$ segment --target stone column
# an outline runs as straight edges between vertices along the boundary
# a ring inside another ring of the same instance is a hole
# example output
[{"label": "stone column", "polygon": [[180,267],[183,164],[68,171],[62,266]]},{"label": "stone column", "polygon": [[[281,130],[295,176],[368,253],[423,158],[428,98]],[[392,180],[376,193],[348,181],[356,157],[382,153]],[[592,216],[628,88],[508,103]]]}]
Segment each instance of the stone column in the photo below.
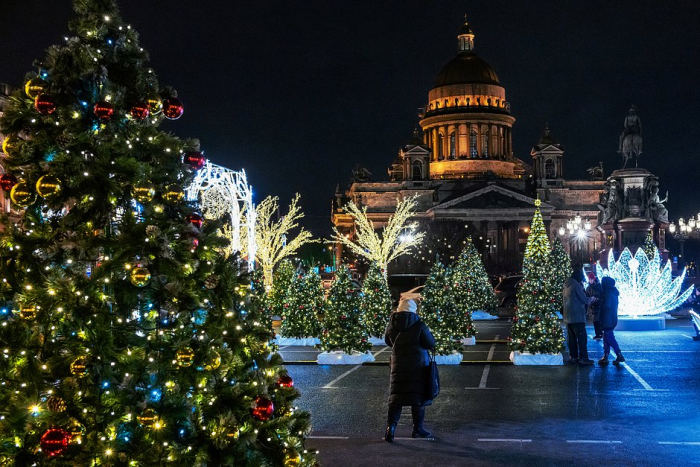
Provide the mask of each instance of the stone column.
[{"label": "stone column", "polygon": [[437,147],[439,139],[438,136],[438,131],[436,127],[434,127],[431,132],[432,136],[432,160],[437,162],[438,158],[438,149]]}]

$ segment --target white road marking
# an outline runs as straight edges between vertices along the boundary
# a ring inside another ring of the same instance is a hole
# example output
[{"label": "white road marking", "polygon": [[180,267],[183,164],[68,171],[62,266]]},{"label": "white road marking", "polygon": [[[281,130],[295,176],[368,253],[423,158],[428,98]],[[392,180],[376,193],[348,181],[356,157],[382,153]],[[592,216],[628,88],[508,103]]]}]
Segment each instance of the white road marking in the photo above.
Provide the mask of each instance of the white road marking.
[{"label": "white road marking", "polygon": [[435,441],[435,438],[431,437],[427,438],[421,438],[403,437],[395,437],[394,440],[411,441]]},{"label": "white road marking", "polygon": [[[486,389],[486,385],[488,377],[490,370],[490,365],[485,365],[480,382],[479,389]],[[496,346],[496,343],[493,343],[490,349],[487,357],[487,361],[492,361]],[[497,334],[494,340],[498,340],[500,336]]]},{"label": "white road marking", "polygon": [[283,350],[291,346],[288,345],[287,346],[281,347],[280,346],[279,351]]},{"label": "white road marking", "polygon": [[686,337],[692,340],[693,340],[693,337],[685,334],[681,334],[681,336]]},{"label": "white road marking", "polygon": [[[321,388],[326,389],[333,389],[334,387],[333,385],[351,373],[355,371],[361,367],[363,365],[357,365],[341,375],[326,385]],[[380,350],[373,354],[374,357],[390,348],[388,347],[384,347],[384,348]]]},{"label": "white road marking", "polygon": [[307,439],[333,439],[346,440],[350,438],[347,436],[307,436]]},{"label": "white road marking", "polygon": [[661,441],[657,443],[663,445],[691,445],[693,446],[700,445],[700,442],[665,442]]},{"label": "white road marking", "polygon": [[582,444],[622,444],[622,441],[612,440],[568,440],[565,442],[569,443]]},{"label": "white road marking", "polygon": [[479,438],[478,441],[481,442],[517,442],[528,443],[533,441],[530,439],[495,439]]},{"label": "white road marking", "polygon": [[628,364],[624,362],[620,364],[647,390],[649,391],[653,391],[654,389],[637,373],[632,369],[630,368]]}]

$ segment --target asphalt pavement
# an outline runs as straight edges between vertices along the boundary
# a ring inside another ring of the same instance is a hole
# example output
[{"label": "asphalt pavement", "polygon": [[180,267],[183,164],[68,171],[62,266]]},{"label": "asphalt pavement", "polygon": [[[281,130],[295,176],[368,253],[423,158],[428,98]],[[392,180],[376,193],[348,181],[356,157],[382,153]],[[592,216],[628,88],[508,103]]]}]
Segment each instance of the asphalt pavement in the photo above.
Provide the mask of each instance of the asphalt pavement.
[{"label": "asphalt pavement", "polygon": [[[375,365],[315,365],[316,350],[309,347],[283,346],[280,350],[296,386],[303,393],[297,406],[312,413],[313,430],[306,446],[317,451],[322,466],[649,466],[700,465],[700,342],[693,340],[694,330],[688,319],[668,320],[665,332],[615,332],[627,362],[620,366],[581,366],[577,365],[529,367],[511,365],[506,341],[510,328],[509,320],[477,322],[477,345],[465,347],[463,364],[458,366],[440,366],[442,392],[426,412],[426,427],[435,434],[432,440],[412,440],[410,409],[405,407],[394,444],[383,442],[387,408],[390,348],[374,346]],[[589,339],[588,349],[593,360],[602,357],[602,343]]]}]

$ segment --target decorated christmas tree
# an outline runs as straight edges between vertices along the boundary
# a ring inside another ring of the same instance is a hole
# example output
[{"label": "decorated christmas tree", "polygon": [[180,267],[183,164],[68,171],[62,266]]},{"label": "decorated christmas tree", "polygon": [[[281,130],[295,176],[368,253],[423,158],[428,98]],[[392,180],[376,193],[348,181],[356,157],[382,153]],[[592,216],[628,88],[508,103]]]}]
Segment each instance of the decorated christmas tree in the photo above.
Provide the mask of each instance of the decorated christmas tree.
[{"label": "decorated christmas tree", "polygon": [[453,286],[453,281],[450,270],[443,265],[440,261],[436,260],[432,267],[428,278],[421,294],[423,298],[420,309],[420,315],[422,319],[428,326],[435,339],[436,345],[435,350],[438,355],[448,355],[457,350],[461,350],[463,346],[461,339],[465,336],[462,321],[462,314],[454,301]]},{"label": "decorated christmas tree", "polygon": [[122,20],[112,0],[75,0],[76,19],[71,23],[71,35],[63,45],[51,47],[24,89],[13,93],[0,124],[5,135],[2,188],[9,192],[14,207],[22,210],[17,219],[1,218],[0,298],[10,312],[2,315],[0,334],[0,465],[103,466],[149,466],[177,464],[191,466],[235,466],[314,465],[313,455],[305,452],[303,436],[309,428],[309,415],[292,409],[297,393],[277,354],[272,354],[270,319],[260,304],[264,290],[258,277],[249,278],[239,261],[224,261],[219,251],[226,241],[217,235],[217,222],[204,223],[195,206],[185,202],[183,189],[206,161],[195,145],[157,129],[163,119],[178,119],[184,110],[173,89],[160,87],[134,30]]},{"label": "decorated christmas tree", "polygon": [[642,248],[644,252],[647,256],[650,261],[654,259],[657,249],[656,245],[653,239],[653,235],[651,231],[649,231],[643,243]]},{"label": "decorated christmas tree", "polygon": [[297,275],[296,268],[290,260],[282,260],[274,273],[274,280],[268,291],[266,303],[269,308],[272,315],[281,317],[285,315],[290,306],[289,302],[293,279]]},{"label": "decorated christmas tree", "polygon": [[321,332],[321,324],[319,320],[324,311],[324,291],[319,274],[313,270],[305,274],[297,273],[293,278],[287,301],[288,306],[284,311],[281,330],[281,334],[285,337],[297,338],[318,337]]},{"label": "decorated christmas tree", "polygon": [[369,336],[362,322],[361,299],[359,291],[351,278],[350,272],[347,267],[343,265],[337,270],[335,279],[330,289],[325,309],[322,332],[320,338],[321,343],[317,347],[326,352],[340,350],[348,354],[356,352],[364,353],[372,348],[368,340]]},{"label": "decorated christmas tree", "polygon": [[517,293],[517,309],[511,330],[511,349],[522,352],[549,354],[556,353],[562,349],[564,341],[563,332],[557,320],[554,307],[555,301],[551,294],[551,283],[553,279],[547,265],[547,259],[551,250],[539,207],[541,203],[539,198],[536,202],[536,208],[527,242],[523,265],[523,278],[519,285]]},{"label": "decorated christmas tree", "polygon": [[392,310],[392,300],[386,279],[380,266],[376,263],[372,263],[365,278],[362,289],[362,308],[365,328],[370,336],[383,338]]},{"label": "decorated christmas tree", "polygon": [[455,302],[462,316],[462,324],[464,334],[467,338],[476,334],[472,320],[472,313],[479,310],[490,313],[496,313],[497,303],[494,291],[490,282],[479,253],[469,236],[461,253],[452,268],[452,277],[454,289],[453,293]]},{"label": "decorated christmas tree", "polygon": [[562,312],[563,308],[563,290],[565,281],[571,276],[572,272],[571,260],[569,256],[566,252],[560,240],[556,238],[547,259],[547,268],[551,279],[548,283],[550,297],[553,302],[554,311]]}]

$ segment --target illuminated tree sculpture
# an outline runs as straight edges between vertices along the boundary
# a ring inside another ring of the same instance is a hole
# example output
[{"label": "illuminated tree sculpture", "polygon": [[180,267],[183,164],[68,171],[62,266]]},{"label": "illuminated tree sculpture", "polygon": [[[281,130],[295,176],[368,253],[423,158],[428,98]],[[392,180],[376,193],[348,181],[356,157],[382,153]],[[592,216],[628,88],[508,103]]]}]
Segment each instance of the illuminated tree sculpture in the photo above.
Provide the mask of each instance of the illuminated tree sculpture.
[{"label": "illuminated tree sculpture", "polygon": [[184,110],[173,89],[160,85],[135,30],[123,21],[113,0],[75,0],[69,36],[63,44],[50,47],[25,87],[14,92],[0,122],[1,132],[9,137],[2,162],[6,173],[18,180],[10,192],[11,201],[22,209],[15,223],[2,215],[0,225],[0,332],[0,466],[248,466],[315,465],[314,456],[304,451],[304,433],[310,429],[308,414],[293,409],[298,393],[271,344],[271,321],[259,303],[263,284],[238,261],[226,260],[218,250],[228,241],[218,235],[218,221],[204,221],[196,203],[186,202],[184,190],[206,161],[195,145],[158,128],[165,119],[178,119]]},{"label": "illuminated tree sculpture", "polygon": [[294,238],[289,238],[290,232],[298,227],[298,221],[304,217],[298,204],[301,195],[297,194],[292,200],[287,214],[276,220],[274,218],[278,212],[278,197],[268,197],[257,206],[255,232],[256,258],[262,267],[265,284],[268,288],[273,285],[273,270],[280,261],[295,254],[299,248],[305,244],[314,242],[311,233],[302,227]]},{"label": "illuminated tree sculpture", "polygon": [[345,209],[354,221],[356,232],[356,242],[342,234],[334,226],[332,240],[345,246],[355,254],[379,265],[385,275],[389,263],[393,260],[408,253],[423,241],[425,233],[415,233],[416,224],[407,224],[413,213],[418,203],[416,197],[410,197],[399,201],[393,215],[389,217],[388,223],[382,230],[381,235],[375,230],[374,225],[367,215],[367,207],[358,208],[353,201],[346,204]]},{"label": "illuminated tree sculpture", "polygon": [[547,261],[550,251],[550,246],[539,207],[541,203],[539,198],[536,202],[536,208],[527,242],[523,265],[523,278],[518,287],[517,294],[517,309],[511,330],[511,347],[514,351],[527,352],[533,354],[552,354],[557,353],[562,349],[564,341],[564,335],[555,313],[552,291],[550,283],[553,279],[547,265]]},{"label": "illuminated tree sculpture", "polygon": [[621,254],[619,260],[615,261],[612,249],[608,257],[608,268],[604,269],[596,263],[597,276],[601,277],[608,276],[613,278],[620,293],[619,302],[619,315],[636,317],[654,315],[675,309],[681,305],[689,298],[693,291],[693,286],[681,293],[682,284],[685,277],[685,271],[674,280],[672,276],[671,262],[669,261],[662,267],[658,249],[654,248],[654,254],[651,261],[643,249],[639,248],[634,256],[626,247]]}]

